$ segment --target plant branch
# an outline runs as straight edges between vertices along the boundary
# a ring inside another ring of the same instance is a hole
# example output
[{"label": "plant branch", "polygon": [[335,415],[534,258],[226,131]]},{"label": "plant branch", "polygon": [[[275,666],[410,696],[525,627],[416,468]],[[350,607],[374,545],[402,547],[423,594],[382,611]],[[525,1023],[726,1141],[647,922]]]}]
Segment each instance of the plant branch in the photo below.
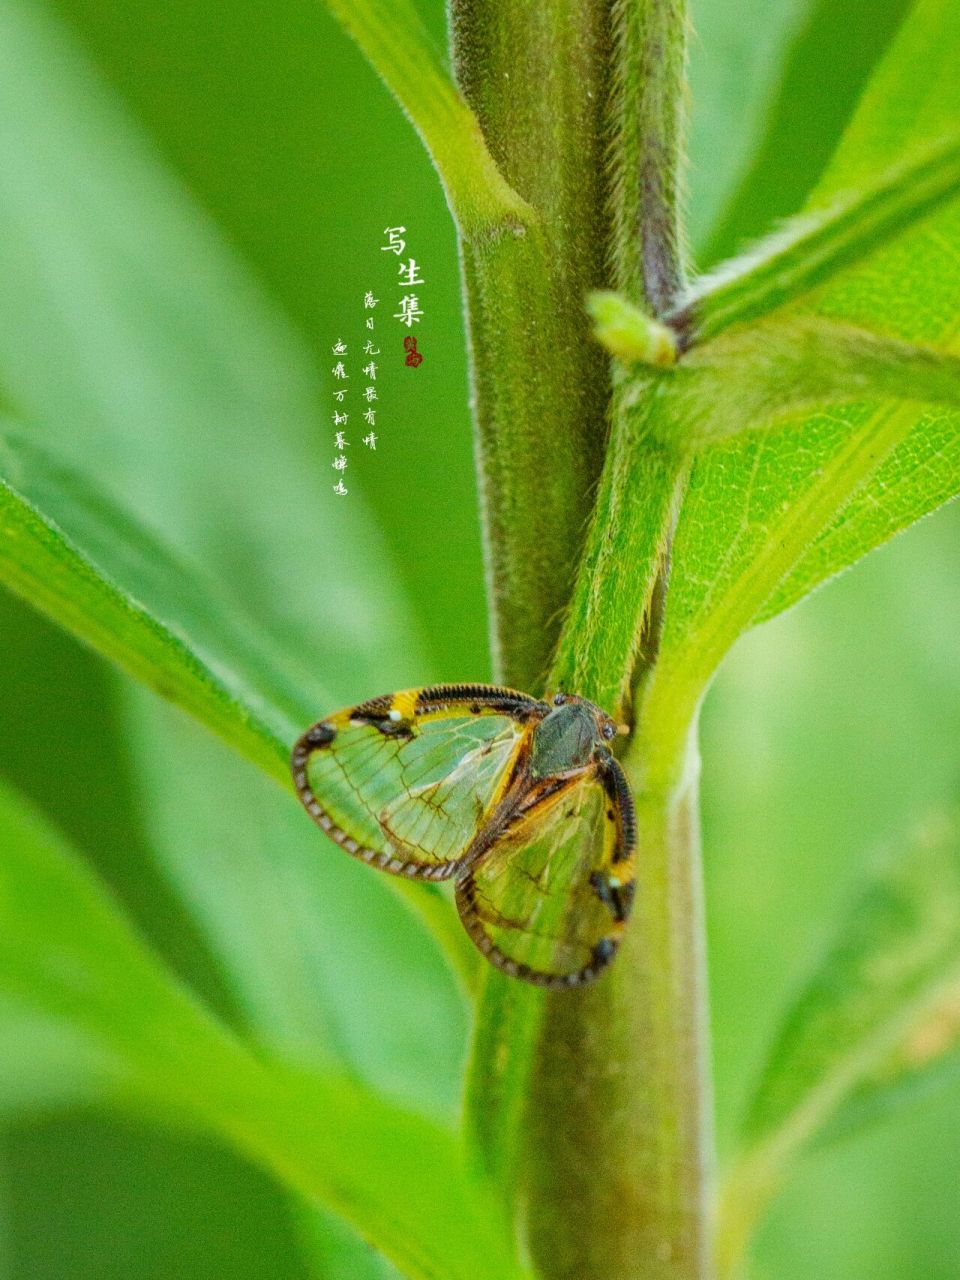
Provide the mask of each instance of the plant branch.
[{"label": "plant branch", "polygon": [[[960,405],[960,358],[824,320],[803,318],[744,327],[694,350],[667,372],[622,372],[616,393],[613,434],[582,567],[554,667],[551,686],[571,691],[590,689],[594,698],[616,716],[624,717],[642,630],[635,620],[648,617],[653,585],[667,550],[674,515],[693,452],[734,435],[778,426],[797,414],[834,403],[871,398]],[[612,323],[618,329],[614,341],[621,349],[632,344],[635,353],[658,336],[644,316],[612,294]],[[605,296],[602,314],[611,315]]]},{"label": "plant branch", "polygon": [[509,231],[520,232],[535,221],[535,213],[504,179],[490,155],[477,119],[454,85],[412,0],[326,0],[327,7],[356,43],[398,101],[420,135],[436,167],[462,236],[469,241]]},{"label": "plant branch", "polygon": [[614,40],[609,153],[613,231],[613,271],[615,287],[658,319],[673,306],[683,283],[683,242],[679,198],[683,129],[683,91],[686,57],[686,0],[614,0],[611,15]]},{"label": "plant branch", "polygon": [[[525,236],[463,245],[462,258],[469,331],[478,474],[485,535],[494,666],[499,679],[533,691],[543,689],[580,556],[603,453],[609,397],[608,358],[590,339],[585,294],[608,283],[604,138],[609,42],[607,0],[548,0],[537,6],[502,5],[498,0],[450,0],[454,64],[460,88],[476,113],[501,173],[537,211],[539,224]],[[465,1119],[478,1160],[490,1171],[514,1214],[521,1132],[543,994],[486,967],[466,1088]]]},{"label": "plant branch", "polygon": [[[632,318],[635,327],[650,316],[654,325],[672,307],[685,284],[684,249],[680,196],[683,156],[687,21],[686,0],[614,0],[612,14],[614,37],[609,156],[613,242],[612,260],[615,289],[637,309]],[[676,506],[686,478],[684,459],[674,457],[666,468],[658,449],[648,458],[636,461],[653,488],[638,488],[620,508],[629,520],[632,504],[642,502],[661,523],[655,533],[656,563],[647,564],[650,546],[645,544],[640,559],[641,597],[627,600],[628,624],[635,628],[631,655],[643,667],[654,661],[660,626],[650,628],[653,643],[642,649],[640,640],[647,632],[653,600],[664,597]],[[631,466],[633,432],[631,421],[633,405],[627,405],[617,376],[612,406],[613,424],[604,480],[604,494],[615,492],[617,477]],[[650,345],[660,358],[654,362],[669,366],[676,355],[652,334]],[[595,544],[613,535],[595,520],[590,536]],[[641,678],[641,670],[616,674],[620,688]],[[617,457],[618,441],[624,443],[629,457]],[[589,589],[582,577],[577,589],[581,596]],[[678,349],[685,335],[678,329]]]},{"label": "plant branch", "polygon": [[[613,276],[619,292],[595,291],[586,300],[601,342],[617,354],[661,367],[673,364],[677,340],[654,318],[667,308],[683,282],[682,238],[678,192],[683,118],[682,106],[686,51],[686,15],[683,0],[618,0],[611,11],[612,35],[608,162]],[[550,685],[588,693],[601,705],[619,714],[623,711],[651,600],[667,556],[676,504],[686,470],[684,456],[658,442],[647,421],[653,410],[653,382],[626,403],[622,370],[614,369],[607,455],[586,546],[551,675]]]},{"label": "plant branch", "polygon": [[605,282],[603,131],[607,52],[606,0],[549,0],[538,6],[504,5],[497,0],[451,0],[453,58],[458,84],[477,117],[500,173],[536,212],[538,222],[523,235],[461,245],[471,352],[471,373],[495,666],[498,678],[532,691],[542,689],[581,550],[594,487],[601,468],[608,393],[607,357],[590,339],[582,299]]},{"label": "plant branch", "polygon": [[839,196],[827,206],[788,221],[781,230],[764,239],[744,253],[694,281],[665,318],[688,345],[705,340],[732,326],[763,315],[809,292],[877,250],[889,240],[911,227],[960,192],[960,141],[954,139],[882,175],[872,188]]},{"label": "plant branch", "polygon": [[638,363],[654,367],[669,368],[677,361],[677,337],[671,329],[650,317],[638,307],[613,291],[597,291],[587,297],[587,309],[594,322],[593,337],[613,355],[627,364]]},{"label": "plant branch", "polygon": [[529,1124],[538,1159],[532,1164],[531,1233],[533,1253],[543,1276],[567,1280],[692,1280],[710,1275],[708,1189],[712,1162],[711,1099],[707,1068],[707,1019],[695,735],[693,728],[687,765],[681,785],[668,795],[645,786],[646,761],[633,749],[624,761],[637,797],[639,857],[634,915],[618,959],[604,979],[584,991],[553,993],[547,999]]},{"label": "plant branch", "polygon": [[[709,1090],[704,1071],[706,1031],[694,770],[668,791],[646,787],[647,761],[631,752],[629,766],[638,802],[642,853],[635,918],[617,962],[597,984],[583,990],[544,994],[490,973],[486,981],[469,1090],[469,1110],[487,1162],[510,1193],[515,1177],[523,1177],[531,1252],[546,1280],[698,1280],[708,1274],[706,1198],[710,1160]],[[684,465],[651,431],[650,418],[661,408],[653,380],[642,404],[624,405],[618,371],[614,374],[610,439],[585,553],[550,679],[611,707],[625,701],[651,600],[662,577]],[[636,306],[656,317],[670,303],[682,277],[677,182],[686,21],[681,4],[649,0],[612,6],[611,104],[606,123],[614,286]],[[510,1152],[510,1136],[522,1120],[520,1152]],[[542,44],[556,60],[556,25]],[[509,179],[528,195],[490,141]],[[528,521],[523,533],[529,543],[537,528]],[[629,482],[641,477],[642,495]]]}]

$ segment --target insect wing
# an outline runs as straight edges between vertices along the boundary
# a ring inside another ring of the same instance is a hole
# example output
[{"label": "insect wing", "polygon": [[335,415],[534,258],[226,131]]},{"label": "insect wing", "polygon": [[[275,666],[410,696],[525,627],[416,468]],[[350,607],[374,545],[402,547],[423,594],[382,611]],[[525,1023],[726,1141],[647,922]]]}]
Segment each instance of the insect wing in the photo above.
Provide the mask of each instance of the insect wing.
[{"label": "insect wing", "polygon": [[[419,738],[424,752],[404,767],[407,776],[416,781],[393,802],[385,805],[379,820],[384,832],[395,846],[404,849],[409,857],[455,859],[461,855],[499,797],[511,773],[521,737],[512,721],[501,725],[483,724],[484,736],[477,733],[478,726],[466,718],[450,719],[441,732],[427,725]],[[450,752],[460,755],[454,768],[437,779],[436,773],[446,767]],[[415,755],[412,743],[408,754]]]},{"label": "insect wing", "polygon": [[531,808],[457,883],[457,903],[464,924],[477,946],[492,962],[507,973],[547,987],[570,987],[593,979],[614,956],[632,903],[634,821],[632,800],[616,764],[616,784],[606,785],[600,768],[583,773]]},{"label": "insect wing", "polygon": [[[294,752],[294,777],[302,801],[316,821],[348,852],[394,873],[440,879],[453,874],[486,814],[498,801],[511,777],[513,765],[529,730],[519,718],[483,704],[478,711],[457,702],[436,709],[414,710],[417,690],[364,705],[369,708],[382,703],[380,716],[356,708],[333,715],[304,735]],[[394,703],[410,714],[394,722],[388,717]]]}]

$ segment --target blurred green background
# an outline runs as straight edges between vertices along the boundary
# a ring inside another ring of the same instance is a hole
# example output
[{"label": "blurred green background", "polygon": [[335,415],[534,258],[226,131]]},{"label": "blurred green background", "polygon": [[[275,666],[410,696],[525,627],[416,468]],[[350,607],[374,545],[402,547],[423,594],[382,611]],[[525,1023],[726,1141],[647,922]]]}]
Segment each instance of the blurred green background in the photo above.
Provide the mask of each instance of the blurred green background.
[{"label": "blurred green background", "polygon": [[[404,684],[489,676],[456,242],[440,190],[418,141],[372,72],[315,0],[170,0],[161,7],[137,0],[0,1],[0,404],[217,579],[271,646],[300,655],[295,679],[318,712]],[[306,1061],[333,1059],[407,1101],[453,1115],[468,1019],[445,967],[420,928],[377,877],[320,847],[296,807],[224,748],[6,595],[0,596],[0,771],[42,808],[95,864],[153,944],[232,1023]],[[794,611],[740,643],[703,714],[704,818],[720,1159],[782,1009],[866,865],[929,811],[956,797],[960,751],[960,577],[956,570],[960,508],[943,510]],[[340,1229],[297,1210],[260,1174],[213,1145],[87,1108],[38,1116],[0,1084],[0,1274],[18,1280],[384,1276],[386,1272]],[[693,0],[689,193],[692,251],[702,266],[797,207],[828,156],[865,76],[906,8],[905,0]],[[762,1228],[757,1277],[891,1280],[955,1278],[960,1266],[960,1095],[930,1094],[882,1125],[809,1158]],[[384,371],[376,455],[352,432],[347,498],[333,497],[330,344],[360,338],[362,291],[395,299],[394,258],[379,252],[383,227],[401,223],[424,275],[421,369]],[[442,42],[442,4],[420,6]]]}]

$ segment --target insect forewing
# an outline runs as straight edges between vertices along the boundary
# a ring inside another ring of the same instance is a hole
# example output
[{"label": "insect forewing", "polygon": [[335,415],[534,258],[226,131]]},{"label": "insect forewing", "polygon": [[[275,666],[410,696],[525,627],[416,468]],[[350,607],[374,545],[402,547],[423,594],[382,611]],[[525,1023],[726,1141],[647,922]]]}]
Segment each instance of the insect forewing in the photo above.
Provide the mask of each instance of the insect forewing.
[{"label": "insect forewing", "polygon": [[348,852],[396,874],[441,879],[455,873],[468,846],[509,782],[520,748],[530,730],[516,709],[490,701],[439,696],[446,687],[440,686],[426,699],[423,691],[406,691],[330,716],[304,735],[294,752],[293,771],[300,798],[316,821]]},{"label": "insect forewing", "polygon": [[[457,886],[457,903],[465,926],[481,952],[508,974],[548,987],[570,987],[594,978],[614,956],[633,900],[634,811],[625,783],[620,788],[605,782],[599,766],[577,776],[527,811],[465,874]],[[607,768],[620,772],[613,761]]]}]

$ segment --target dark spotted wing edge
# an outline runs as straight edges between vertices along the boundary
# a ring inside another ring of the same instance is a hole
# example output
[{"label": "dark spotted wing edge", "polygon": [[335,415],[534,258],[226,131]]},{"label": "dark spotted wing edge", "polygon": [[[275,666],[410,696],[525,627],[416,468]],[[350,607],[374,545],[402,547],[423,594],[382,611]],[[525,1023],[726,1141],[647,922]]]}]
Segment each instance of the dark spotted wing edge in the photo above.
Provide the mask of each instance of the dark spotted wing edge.
[{"label": "dark spotted wing edge", "polygon": [[[435,881],[450,879],[462,869],[463,859],[432,865],[403,860],[385,851],[368,848],[340,828],[323,808],[310,786],[307,774],[307,763],[313,753],[330,745],[336,738],[337,728],[332,719],[344,716],[371,724],[386,735],[396,736],[404,734],[404,721],[393,721],[388,716],[396,701],[412,691],[379,696],[310,726],[295,743],[291,755],[291,770],[295,790],[307,813],[330,838],[352,856],[390,873],[408,878]],[[522,724],[534,714],[547,714],[549,707],[531,696],[506,687],[480,684],[448,684],[423,687],[417,691],[413,706],[414,716],[440,712],[454,706],[467,705],[475,715],[485,711],[509,716]]]},{"label": "dark spotted wing edge", "polygon": [[[472,869],[483,858],[471,858],[468,850],[456,886],[456,903],[463,925],[474,944],[485,958],[507,975],[546,989],[567,990],[591,983],[607,968],[617,954],[624,928],[632,910],[634,881],[632,875],[624,884],[627,891],[621,896],[617,894],[614,922],[619,934],[615,938],[605,937],[595,948],[592,962],[571,974],[558,975],[536,970],[509,957],[499,950],[485,931],[476,906]],[[636,848],[637,830],[635,806],[626,777],[620,765],[610,753],[604,752],[592,767],[616,812],[617,838],[611,864],[626,869],[631,867]],[[564,790],[582,780],[582,773],[568,780],[565,787],[547,792],[543,802],[555,802]],[[527,817],[536,810],[535,806],[522,814]]]}]

